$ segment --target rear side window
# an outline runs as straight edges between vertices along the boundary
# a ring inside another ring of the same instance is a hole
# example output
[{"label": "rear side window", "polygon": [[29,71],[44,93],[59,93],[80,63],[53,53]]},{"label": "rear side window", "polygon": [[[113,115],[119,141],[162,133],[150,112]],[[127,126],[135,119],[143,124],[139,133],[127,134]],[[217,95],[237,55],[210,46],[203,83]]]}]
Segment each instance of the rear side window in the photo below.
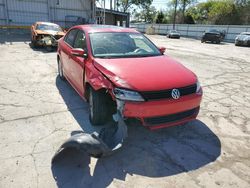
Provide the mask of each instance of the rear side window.
[{"label": "rear side window", "polygon": [[75,37],[77,33],[77,31],[78,30],[74,29],[70,31],[69,32],[66,36],[64,40],[64,41],[72,47],[73,47]]}]

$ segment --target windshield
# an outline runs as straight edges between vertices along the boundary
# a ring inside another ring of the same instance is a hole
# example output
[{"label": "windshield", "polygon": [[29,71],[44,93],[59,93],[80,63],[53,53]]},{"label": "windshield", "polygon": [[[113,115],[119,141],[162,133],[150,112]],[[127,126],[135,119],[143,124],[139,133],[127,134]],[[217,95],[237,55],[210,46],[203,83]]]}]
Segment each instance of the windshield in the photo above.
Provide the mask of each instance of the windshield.
[{"label": "windshield", "polygon": [[250,35],[250,33],[246,32],[242,32],[242,33],[239,34],[241,35]]},{"label": "windshield", "polygon": [[207,32],[210,32],[219,33],[219,31],[214,29],[209,29],[211,30],[207,30]]},{"label": "windshield", "polygon": [[37,25],[36,29],[39,30],[48,30],[59,31],[57,32],[62,31],[61,27],[57,25],[52,25],[41,24]]},{"label": "windshield", "polygon": [[160,52],[154,44],[141,34],[137,33],[119,33],[111,32],[109,33],[91,33],[90,36],[91,46],[93,54],[94,57],[107,58],[112,58],[133,57],[138,57],[157,56],[162,54]]}]

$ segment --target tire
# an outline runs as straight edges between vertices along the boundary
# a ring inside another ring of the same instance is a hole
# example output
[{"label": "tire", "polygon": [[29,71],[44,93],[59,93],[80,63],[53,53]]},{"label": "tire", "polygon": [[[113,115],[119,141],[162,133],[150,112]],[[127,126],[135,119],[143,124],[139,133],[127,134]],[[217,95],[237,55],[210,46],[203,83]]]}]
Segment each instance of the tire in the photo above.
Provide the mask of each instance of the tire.
[{"label": "tire", "polygon": [[102,125],[106,123],[109,117],[109,111],[110,111],[108,107],[107,96],[104,92],[100,91],[96,91],[90,87],[89,96],[89,103],[90,113],[89,118],[92,125]]},{"label": "tire", "polygon": [[53,50],[52,46],[46,46],[47,53],[48,52],[52,52]]},{"label": "tire", "polygon": [[31,43],[33,48],[38,48],[38,46],[36,42],[37,41],[32,40]]},{"label": "tire", "polygon": [[218,38],[216,41],[216,44],[220,44],[220,40]]},{"label": "tire", "polygon": [[61,80],[65,80],[64,74],[63,71],[63,66],[59,58],[58,60],[58,73],[59,77]]}]

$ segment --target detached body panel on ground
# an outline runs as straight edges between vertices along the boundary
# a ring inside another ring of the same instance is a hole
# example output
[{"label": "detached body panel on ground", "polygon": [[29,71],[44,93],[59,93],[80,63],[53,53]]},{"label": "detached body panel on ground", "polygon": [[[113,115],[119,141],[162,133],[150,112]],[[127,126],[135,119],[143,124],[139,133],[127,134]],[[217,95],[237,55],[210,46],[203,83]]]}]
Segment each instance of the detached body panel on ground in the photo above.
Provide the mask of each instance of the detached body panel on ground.
[{"label": "detached body panel on ground", "polygon": [[66,35],[59,41],[58,56],[59,73],[61,78],[65,77],[81,96],[90,102],[90,119],[93,124],[99,124],[103,123],[108,119],[118,110],[125,119],[130,118],[139,120],[143,125],[153,129],[161,128],[179,124],[195,119],[198,113],[202,95],[202,90],[195,74],[176,61],[167,56],[162,54],[158,48],[147,38],[135,30],[117,27],[105,26],[86,25],[84,26],[76,26],[70,29]]}]

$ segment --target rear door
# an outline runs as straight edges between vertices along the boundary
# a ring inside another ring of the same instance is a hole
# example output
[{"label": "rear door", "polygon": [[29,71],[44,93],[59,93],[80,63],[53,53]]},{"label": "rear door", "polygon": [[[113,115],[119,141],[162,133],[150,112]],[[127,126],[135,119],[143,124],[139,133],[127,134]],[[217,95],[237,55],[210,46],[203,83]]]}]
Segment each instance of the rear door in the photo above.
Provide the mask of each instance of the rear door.
[{"label": "rear door", "polygon": [[71,83],[73,80],[73,78],[71,74],[72,70],[71,72],[70,60],[70,56],[71,50],[73,47],[74,42],[76,35],[78,31],[77,29],[71,29],[67,34],[64,39],[63,45],[61,47],[61,60],[63,64],[63,68],[64,74],[69,80]]},{"label": "rear door", "polygon": [[[74,85],[78,92],[82,95],[83,95],[84,91],[83,83],[84,67],[85,61],[86,61],[84,57],[74,56],[75,55],[71,55],[69,56],[69,60],[71,67],[71,73]],[[79,48],[83,49],[87,54],[87,50],[86,37],[84,31],[80,30],[77,31],[76,37],[74,41],[73,48]]]}]

